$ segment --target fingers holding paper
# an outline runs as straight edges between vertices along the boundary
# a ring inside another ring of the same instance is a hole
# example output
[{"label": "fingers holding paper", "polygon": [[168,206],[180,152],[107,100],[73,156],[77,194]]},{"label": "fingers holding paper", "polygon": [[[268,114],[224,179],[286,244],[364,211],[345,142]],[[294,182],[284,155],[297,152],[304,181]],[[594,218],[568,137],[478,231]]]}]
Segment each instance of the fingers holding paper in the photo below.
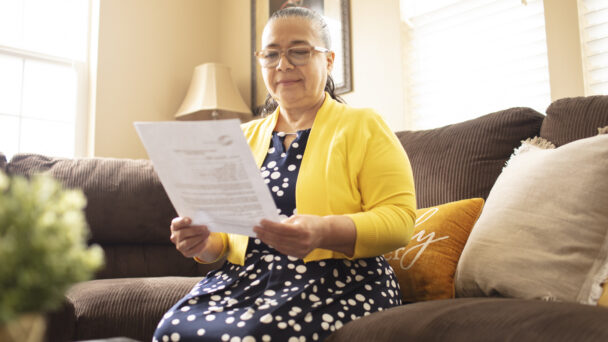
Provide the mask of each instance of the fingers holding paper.
[{"label": "fingers holding paper", "polygon": [[210,234],[210,232],[206,226],[202,225],[191,225],[192,222],[190,218],[184,217],[177,217],[172,220],[170,228],[171,232],[170,240],[175,244],[177,250],[181,252],[184,256],[189,258],[200,255],[205,250]]},{"label": "fingers holding paper", "polygon": [[271,246],[281,253],[299,258],[303,258],[314,249],[320,247],[327,224],[323,217],[311,215],[294,215],[281,222],[276,222],[265,219],[261,221],[259,225],[254,227],[254,231],[259,239],[268,245]]}]

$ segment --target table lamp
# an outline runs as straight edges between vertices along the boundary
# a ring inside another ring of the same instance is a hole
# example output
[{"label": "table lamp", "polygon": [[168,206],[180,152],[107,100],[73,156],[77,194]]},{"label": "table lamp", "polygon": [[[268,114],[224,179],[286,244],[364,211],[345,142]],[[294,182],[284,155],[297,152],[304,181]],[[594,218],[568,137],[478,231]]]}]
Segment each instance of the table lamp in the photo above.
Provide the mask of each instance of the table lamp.
[{"label": "table lamp", "polygon": [[196,67],[186,96],[175,116],[177,120],[199,120],[222,119],[238,118],[245,122],[252,118],[252,112],[240,95],[236,86],[232,80],[229,67],[218,63],[205,63]]}]

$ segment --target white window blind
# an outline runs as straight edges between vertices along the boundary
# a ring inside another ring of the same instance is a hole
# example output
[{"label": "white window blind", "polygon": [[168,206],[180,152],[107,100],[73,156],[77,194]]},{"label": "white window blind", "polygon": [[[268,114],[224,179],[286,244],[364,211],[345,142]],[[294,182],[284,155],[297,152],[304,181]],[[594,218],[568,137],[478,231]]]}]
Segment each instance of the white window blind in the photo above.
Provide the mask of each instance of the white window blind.
[{"label": "white window blind", "polygon": [[550,103],[550,90],[543,3],[539,0],[528,0],[526,6],[519,0],[402,0],[402,18],[404,22],[404,50],[405,62],[406,106],[412,129],[429,129],[474,118],[495,111],[518,106],[531,107],[542,113]]},{"label": "white window blind", "polygon": [[77,154],[84,154],[84,136],[83,123],[86,119],[86,96],[89,1],[79,0],[0,0],[0,151],[10,157],[18,152],[39,153],[54,156],[62,156],[71,157]]},{"label": "white window blind", "polygon": [[579,0],[579,7],[583,52],[583,58],[586,93],[586,95],[604,95],[608,94],[608,1],[604,0]]}]

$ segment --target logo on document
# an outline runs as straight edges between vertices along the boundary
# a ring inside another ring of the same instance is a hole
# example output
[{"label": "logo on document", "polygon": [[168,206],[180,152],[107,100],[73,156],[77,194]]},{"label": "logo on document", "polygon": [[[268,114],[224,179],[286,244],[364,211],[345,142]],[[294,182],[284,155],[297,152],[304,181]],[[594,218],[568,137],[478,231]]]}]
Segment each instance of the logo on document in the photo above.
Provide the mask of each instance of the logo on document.
[{"label": "logo on document", "polygon": [[218,142],[222,145],[227,146],[232,144],[233,142],[232,138],[230,136],[226,135],[222,135],[218,138]]}]

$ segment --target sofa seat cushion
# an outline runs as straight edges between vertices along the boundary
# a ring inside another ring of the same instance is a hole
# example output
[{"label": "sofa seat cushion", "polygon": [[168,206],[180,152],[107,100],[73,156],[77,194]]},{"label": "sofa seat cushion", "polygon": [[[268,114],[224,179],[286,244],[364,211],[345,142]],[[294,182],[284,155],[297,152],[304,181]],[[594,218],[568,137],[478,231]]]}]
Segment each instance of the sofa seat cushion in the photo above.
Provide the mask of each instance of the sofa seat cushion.
[{"label": "sofa seat cushion", "polygon": [[350,322],[330,336],[326,341],[335,342],[376,341],[514,341],[548,342],[565,341],[608,341],[608,330],[605,325],[608,318],[608,309],[572,303],[550,302],[531,300],[496,298],[462,298],[414,303],[393,308]]},{"label": "sofa seat cushion", "polygon": [[479,197],[485,199],[507,160],[515,148],[519,146],[522,140],[538,135],[544,116],[529,108],[512,108],[460,123],[429,130],[415,131],[404,131],[396,133],[406,151],[411,162],[416,186],[417,204],[419,208],[424,208],[464,199]]},{"label": "sofa seat cushion", "polygon": [[202,278],[202,277],[159,277],[92,280],[76,284],[67,292],[67,297],[74,305],[76,320],[74,339],[79,340],[96,339],[120,336],[127,337],[142,341],[150,341],[158,323],[165,312],[190,291]]}]

